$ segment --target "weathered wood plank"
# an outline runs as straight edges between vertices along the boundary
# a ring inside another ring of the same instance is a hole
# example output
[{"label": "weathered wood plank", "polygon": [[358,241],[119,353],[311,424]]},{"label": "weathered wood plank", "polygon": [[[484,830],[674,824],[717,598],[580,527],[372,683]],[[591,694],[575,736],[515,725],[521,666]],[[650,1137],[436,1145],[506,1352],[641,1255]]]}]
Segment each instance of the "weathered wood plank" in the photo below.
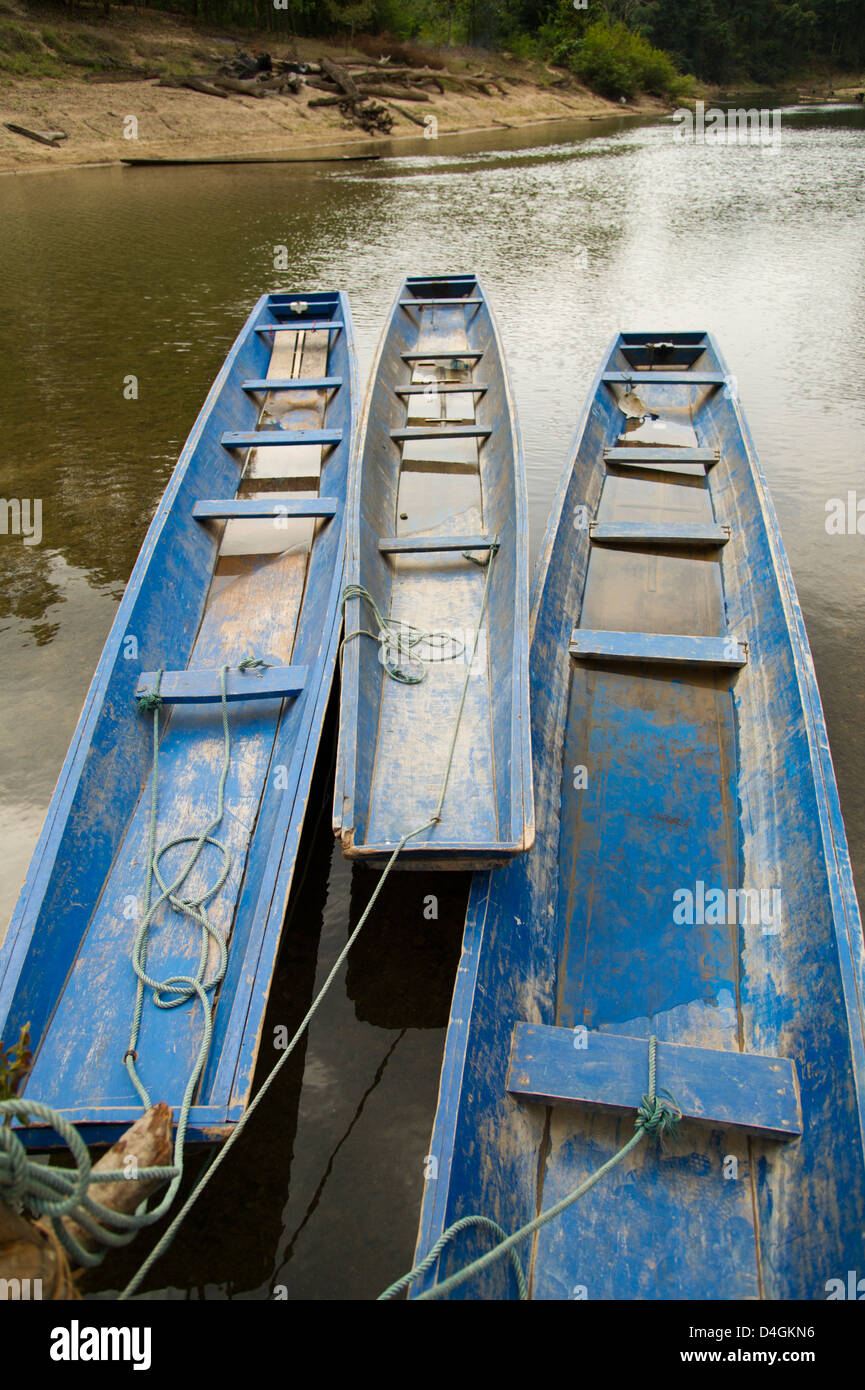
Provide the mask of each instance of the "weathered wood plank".
[{"label": "weathered wood plank", "polygon": [[672,463],[685,464],[703,463],[710,467],[719,461],[719,450],[710,448],[668,448],[648,445],[632,449],[624,446],[611,446],[604,449],[604,460],[613,463],[632,463],[647,466]]},{"label": "weathered wood plank", "polygon": [[478,297],[410,297],[399,300],[400,308],[437,306],[458,307],[469,305],[477,306],[484,302],[482,298]]},{"label": "weathered wood plank", "polygon": [[627,544],[658,544],[689,547],[725,545],[730,539],[730,528],[725,525],[709,523],[703,524],[636,522],[594,522],[590,524],[590,536],[593,541],[613,544],[621,542]]},{"label": "weathered wood plank", "polygon": [[399,396],[428,395],[435,396],[453,394],[483,395],[488,389],[488,385],[470,382],[431,382],[427,383],[413,383],[395,388],[395,394]]},{"label": "weathered wood plank", "polygon": [[271,500],[264,496],[255,498],[237,498],[221,500],[199,500],[193,505],[192,514],[196,520],[272,518],[278,519],[290,517],[322,518],[334,516],[340,505],[339,498],[293,498],[286,496]]},{"label": "weathered wood plank", "polygon": [[691,370],[653,369],[647,369],[632,372],[622,371],[609,371],[602,374],[601,380],[606,384],[631,384],[635,385],[653,384],[658,385],[723,386],[726,379],[720,372],[703,372]]},{"label": "weathered wood plank", "polygon": [[414,426],[390,431],[390,438],[396,442],[445,439],[487,439],[492,433],[491,427],[475,425],[453,425],[449,426],[432,424],[428,426]]},{"label": "weathered wood plank", "polygon": [[592,659],[694,664],[730,667],[741,667],[747,664],[747,644],[734,637],[718,638],[646,633],[603,631],[575,628],[570,643],[570,655],[578,659]]},{"label": "weathered wood plank", "polygon": [[220,443],[227,448],[295,447],[307,445],[337,445],[341,442],[343,435],[341,430],[327,429],[289,430],[272,429],[247,432],[233,431],[224,431],[220,437]]},{"label": "weathered wood plank", "polygon": [[[226,701],[232,703],[240,701],[282,698],[300,694],[306,682],[307,670],[301,666],[271,666],[263,670],[244,672],[233,669],[226,672]],[[221,699],[221,685],[219,668],[194,670],[164,671],[159,686],[159,694],[164,703],[185,704],[218,703]],[[157,671],[143,672],[136,688],[136,697],[143,696],[156,688]]]},{"label": "weathered wood plank", "polygon": [[447,351],[440,351],[436,350],[424,351],[401,352],[400,356],[403,361],[410,362],[418,362],[459,359],[460,360],[471,360],[476,362],[482,359],[484,355],[483,351],[471,349],[463,350],[453,350]]},{"label": "weathered wood plank", "polygon": [[383,553],[416,553],[433,554],[439,552],[447,552],[469,550],[489,550],[494,543],[492,538],[478,535],[470,536],[444,536],[382,537],[378,543],[378,550]]},{"label": "weathered wood plank", "polygon": [[[721,1128],[727,1126],[769,1138],[784,1139],[798,1138],[803,1130],[795,1064],[789,1059],[683,1045],[658,1041],[657,1048],[657,1087],[667,1090],[681,1110],[683,1117]],[[547,1104],[573,1103],[614,1112],[636,1112],[648,1087],[648,1039],[596,1031],[576,1030],[517,1022],[514,1027],[507,1090],[522,1099]]]},{"label": "weathered wood plank", "polygon": [[304,331],[327,332],[337,332],[344,329],[345,324],[342,320],[319,319],[305,319],[296,317],[265,324],[257,325],[255,331],[260,334],[266,334],[285,331],[300,332]]},{"label": "weathered wood plank", "polygon": [[340,377],[298,377],[296,378],[256,378],[244,380],[241,384],[244,391],[262,393],[279,391],[328,390],[341,388],[344,380]]}]

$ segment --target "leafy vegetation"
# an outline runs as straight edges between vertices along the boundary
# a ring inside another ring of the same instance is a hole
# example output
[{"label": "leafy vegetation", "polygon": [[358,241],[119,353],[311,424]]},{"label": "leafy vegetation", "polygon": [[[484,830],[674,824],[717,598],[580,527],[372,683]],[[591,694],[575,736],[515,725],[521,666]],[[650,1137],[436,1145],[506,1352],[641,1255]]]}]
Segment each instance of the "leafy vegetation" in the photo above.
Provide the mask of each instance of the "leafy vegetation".
[{"label": "leafy vegetation", "polygon": [[556,46],[553,55],[555,61],[569,68],[590,88],[609,97],[632,97],[641,90],[662,97],[674,98],[688,92],[690,84],[679,73],[670,57],[620,21],[613,24],[599,21],[590,25],[580,39],[569,38]]},{"label": "leafy vegetation", "polygon": [[[151,10],[164,10],[193,21],[281,35],[362,40],[364,35],[381,35],[386,44],[467,45],[507,51],[518,58],[562,65],[604,95],[631,95],[640,89],[673,98],[683,93],[681,75],[726,84],[749,81],[774,84],[821,65],[828,69],[858,71],[865,65],[865,24],[862,20],[862,0],[584,0],[551,0],[268,0],[145,0]],[[92,28],[68,39],[47,28],[41,32],[0,18],[0,69],[20,75],[57,74],[70,64],[90,69],[110,68],[114,62],[107,36],[101,49]],[[100,20],[112,0],[93,0],[73,6],[81,21]],[[33,15],[44,16],[47,0],[40,0]],[[62,3],[62,12],[71,18],[69,3]]]},{"label": "leafy vegetation", "polygon": [[32,1067],[32,1054],[30,1044],[30,1026],[27,1024],[22,1027],[18,1042],[6,1051],[0,1041],[0,1101],[15,1098]]}]

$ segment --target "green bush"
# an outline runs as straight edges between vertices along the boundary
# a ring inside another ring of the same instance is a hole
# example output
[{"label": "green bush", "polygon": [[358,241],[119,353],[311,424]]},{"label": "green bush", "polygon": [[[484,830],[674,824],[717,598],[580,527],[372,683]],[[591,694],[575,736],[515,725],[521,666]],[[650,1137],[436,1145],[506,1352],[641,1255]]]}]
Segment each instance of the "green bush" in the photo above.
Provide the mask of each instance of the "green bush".
[{"label": "green bush", "polygon": [[660,97],[682,96],[689,86],[668,55],[620,22],[610,25],[603,21],[597,21],[589,26],[581,39],[569,38],[559,44],[553,54],[553,60],[571,70],[594,91],[609,97],[631,97],[641,90]]}]

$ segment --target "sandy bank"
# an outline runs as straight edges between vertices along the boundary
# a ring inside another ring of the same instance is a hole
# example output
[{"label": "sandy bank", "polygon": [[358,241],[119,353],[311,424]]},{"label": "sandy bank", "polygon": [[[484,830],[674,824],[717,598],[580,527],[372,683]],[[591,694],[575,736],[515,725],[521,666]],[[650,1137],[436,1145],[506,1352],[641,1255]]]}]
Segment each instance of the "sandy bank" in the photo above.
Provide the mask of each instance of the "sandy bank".
[{"label": "sandy bank", "polygon": [[[382,144],[348,122],[338,108],[309,106],[322,93],[305,87],[299,94],[269,94],[261,99],[234,93],[222,99],[190,90],[159,86],[155,80],[88,80],[82,75],[66,73],[59,76],[4,77],[0,83],[0,172],[31,172],[121,161],[127,157],[189,159],[246,155],[312,157],[381,150]],[[524,126],[556,120],[664,112],[664,103],[649,96],[624,106],[595,95],[561,73],[497,57],[492,65],[504,90],[489,92],[431,91],[427,101],[386,101],[395,123],[389,140],[415,140],[424,134],[424,122],[439,135]],[[185,50],[194,54],[194,70],[206,70],[236,53],[238,40],[184,30],[164,16],[138,20],[128,10],[122,17],[125,44],[135,45],[132,23],[157,25],[163,35],[165,56],[171,64]],[[298,39],[289,47],[293,56],[312,61],[325,53],[343,62],[346,50]],[[61,130],[69,137],[56,147],[44,146],[6,128],[6,122],[37,131]],[[479,58],[460,61],[447,53],[448,66],[455,71],[490,66]],[[271,45],[277,57],[287,55],[286,44]],[[247,48],[265,47],[249,37]]]}]

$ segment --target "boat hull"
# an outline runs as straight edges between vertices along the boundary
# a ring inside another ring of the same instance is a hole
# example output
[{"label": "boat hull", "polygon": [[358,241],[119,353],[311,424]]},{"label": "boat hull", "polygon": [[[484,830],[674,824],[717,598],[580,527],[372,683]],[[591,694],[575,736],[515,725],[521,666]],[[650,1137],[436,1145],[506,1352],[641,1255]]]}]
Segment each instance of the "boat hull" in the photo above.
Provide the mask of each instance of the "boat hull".
[{"label": "boat hull", "polygon": [[[365,404],[351,512],[348,579],[370,596],[352,594],[347,601],[334,824],[344,855],[381,868],[404,835],[431,821],[446,773],[448,780],[440,821],[411,837],[396,866],[457,869],[496,866],[524,850],[533,838],[533,804],[528,727],[528,544],[527,497],[520,435],[499,337],[484,292],[474,275],[406,280],[383,333]],[[415,684],[385,675],[372,599],[384,620],[398,619],[435,634],[424,663],[406,651],[394,658]]]},{"label": "boat hull", "polygon": [[[865,1260],[863,953],[861,924],[814,669],[780,532],[732,380],[710,334],[673,334],[672,366],[711,378],[702,385],[651,383],[634,345],[655,340],[637,333],[615,339],[583,412],[544,544],[532,599],[532,722],[538,831],[532,852],[497,875],[474,876],[430,1151],[438,1161],[437,1179],[426,1186],[417,1254],[421,1258],[450,1224],[471,1212],[492,1218],[510,1233],[548,1209],[614,1155],[634,1132],[633,1085],[608,1060],[640,1040],[646,1090],[649,1036],[660,1039],[657,1085],[664,1088],[665,1044],[696,1052],[677,1082],[684,1117],[677,1141],[641,1145],[584,1196],[520,1247],[536,1299],[822,1299]],[[671,430],[690,428],[710,462],[657,462],[658,436],[637,462],[638,478],[606,451],[621,449],[631,391]],[[705,524],[730,528],[715,550],[691,549],[689,571],[677,549],[631,538],[596,565],[600,538],[591,525],[667,524],[678,508],[693,536]],[[506,1259],[457,1288],[450,1297],[506,1299],[518,1296]],[[420,1292],[462,1267],[490,1244],[468,1231],[448,1248]],[[731,664],[687,664],[686,636],[728,647]],[[654,617],[652,657],[626,655],[648,614]],[[564,1080],[557,1070],[565,1036],[571,1062]],[[753,1066],[764,1075],[759,1087],[741,1080]],[[660,524],[652,499],[665,497]],[[773,1108],[783,1088],[786,1113]]]},{"label": "boat hull", "polygon": [[[157,846],[176,834],[197,836],[214,818],[224,746],[219,668],[229,666],[227,716],[232,745],[223,820],[214,833],[231,852],[231,872],[206,910],[228,942],[227,968],[215,999],[212,1042],[189,1116],[189,1140],[211,1142],[228,1134],[247,1106],[265,1009],[338,650],[356,383],[355,347],[348,303],[342,294],[264,295],[249,317],[207,397],[151,524],[96,670],[0,955],[0,1034],[8,1046],[29,1023],[36,1061],[24,1094],[51,1105],[78,1126],[87,1143],[110,1143],[142,1110],[124,1062],[137,988],[129,953],[143,913],[152,781],[152,714],[138,711],[135,698],[160,672],[171,702],[160,711]],[[198,1002],[161,1010],[146,990],[136,1066],[153,1100],[166,1100],[177,1116],[204,1027]],[[147,963],[157,976],[194,974],[201,940],[184,915],[163,904],[153,921]],[[220,875],[221,857],[210,845],[183,890],[203,890]],[[21,1134],[32,1148],[57,1143],[53,1130],[33,1126]],[[280,430],[253,448],[236,441],[275,421]],[[169,849],[161,870],[175,872],[184,861]],[[238,669],[250,655],[267,664],[256,672]],[[298,387],[298,377],[320,384]]]}]

